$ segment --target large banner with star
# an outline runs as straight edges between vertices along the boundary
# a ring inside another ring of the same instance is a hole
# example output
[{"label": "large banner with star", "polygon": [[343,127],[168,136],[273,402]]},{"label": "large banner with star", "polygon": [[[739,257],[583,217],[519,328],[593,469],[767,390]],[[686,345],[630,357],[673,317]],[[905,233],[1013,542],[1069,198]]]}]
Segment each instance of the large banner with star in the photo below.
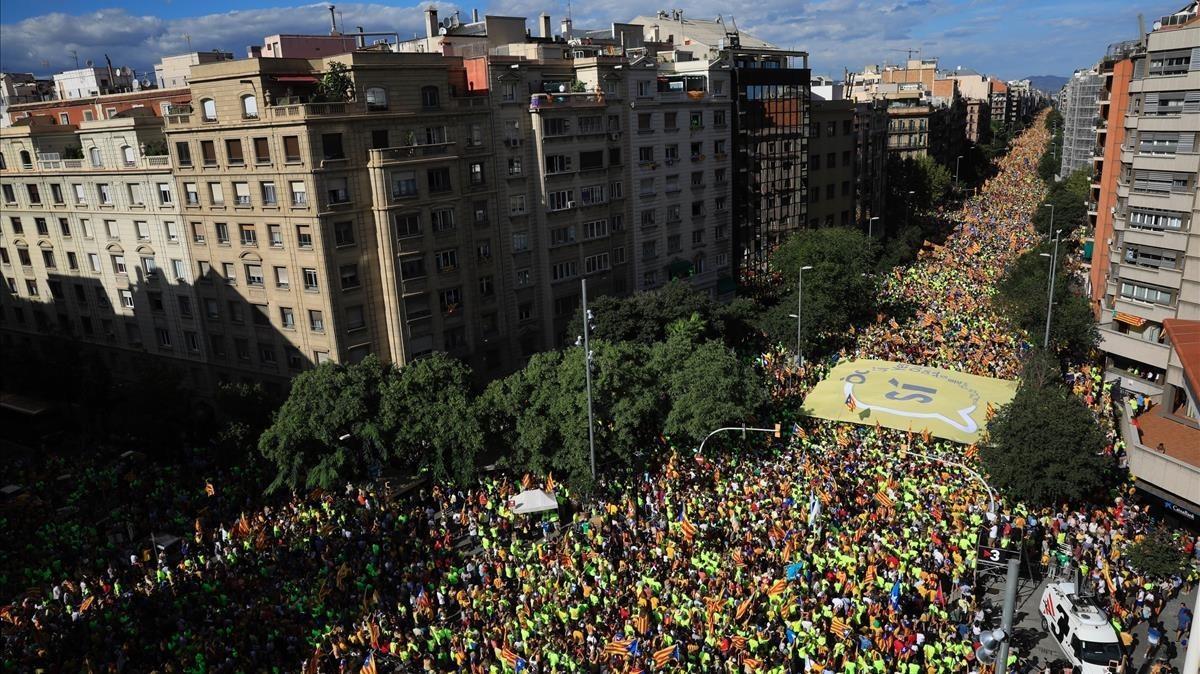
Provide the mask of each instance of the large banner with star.
[{"label": "large banner with star", "polygon": [[1016,392],[1017,382],[962,373],[949,370],[888,361],[867,359],[840,363],[810,393],[803,404],[803,412],[810,416],[833,420],[873,425],[916,432],[928,431],[930,435],[966,444],[977,442],[991,412],[1010,401]]}]

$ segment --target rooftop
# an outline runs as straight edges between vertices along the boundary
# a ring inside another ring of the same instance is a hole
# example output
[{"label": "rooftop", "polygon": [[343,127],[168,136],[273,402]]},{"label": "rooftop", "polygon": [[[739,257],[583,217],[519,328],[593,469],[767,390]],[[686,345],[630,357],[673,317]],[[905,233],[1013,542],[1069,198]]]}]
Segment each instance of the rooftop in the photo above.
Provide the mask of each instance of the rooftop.
[{"label": "rooftop", "polygon": [[[1180,359],[1187,381],[1193,392],[1200,395],[1200,320],[1167,319],[1162,322],[1170,343]],[[1197,446],[1200,452],[1200,441]]]}]

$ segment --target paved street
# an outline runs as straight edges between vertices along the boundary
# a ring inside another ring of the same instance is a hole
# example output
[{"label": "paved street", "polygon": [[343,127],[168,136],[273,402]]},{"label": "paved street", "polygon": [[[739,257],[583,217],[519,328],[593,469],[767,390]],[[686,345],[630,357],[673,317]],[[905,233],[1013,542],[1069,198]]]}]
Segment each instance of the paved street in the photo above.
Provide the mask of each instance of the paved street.
[{"label": "paved street", "polygon": [[[1040,662],[1053,661],[1064,658],[1061,651],[1044,627],[1038,609],[1045,581],[1039,583],[1027,578],[1021,578],[1014,621],[1016,626],[1014,639],[1021,653],[1038,657]],[[1163,612],[1167,640],[1173,643],[1177,626],[1176,617],[1180,603],[1186,603],[1190,609],[1194,606],[1197,589],[1170,602]],[[1134,657],[1132,662],[1136,669],[1131,671],[1141,673],[1147,671],[1149,663],[1145,657],[1147,624],[1142,622],[1134,630]],[[998,608],[1003,599],[1003,578],[989,585],[988,596]],[[1183,667],[1185,648],[1176,648],[1177,653],[1169,662],[1177,667]],[[1165,644],[1159,650],[1158,657],[1163,657],[1171,652],[1171,647]]]}]

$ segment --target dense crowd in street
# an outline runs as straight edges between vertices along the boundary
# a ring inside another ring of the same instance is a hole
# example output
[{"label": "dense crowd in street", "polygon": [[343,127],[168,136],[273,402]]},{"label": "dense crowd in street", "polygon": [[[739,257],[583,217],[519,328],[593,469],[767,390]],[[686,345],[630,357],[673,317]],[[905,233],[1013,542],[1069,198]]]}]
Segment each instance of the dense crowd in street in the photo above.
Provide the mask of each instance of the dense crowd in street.
[{"label": "dense crowd in street", "polygon": [[[377,483],[294,496],[250,509],[251,495],[226,486],[249,482],[239,475],[168,476],[134,487],[118,470],[105,479],[124,492],[150,492],[144,516],[185,537],[162,553],[131,556],[115,543],[67,555],[65,549],[96,536],[73,534],[58,562],[41,565],[18,552],[7,559],[3,588],[31,587],[2,609],[0,667],[7,671],[358,672],[366,657],[381,672],[819,672],[855,674],[962,674],[980,672],[973,645],[991,615],[981,603],[976,571],[980,547],[1024,552],[1042,566],[1075,564],[1099,591],[1113,595],[1114,617],[1122,627],[1156,616],[1194,578],[1144,578],[1123,562],[1122,547],[1152,526],[1146,509],[1122,500],[1085,507],[1036,510],[1004,501],[991,513],[988,494],[967,470],[921,458],[928,454],[975,466],[975,449],[913,433],[803,418],[788,443],[757,443],[743,452],[697,455],[682,448],[635,478],[609,481],[568,520],[513,514],[510,499],[536,482],[567,503],[570,489],[545,478],[488,476],[469,489],[422,485],[401,496]],[[1016,141],[994,177],[958,212],[955,233],[882,281],[888,299],[920,308],[901,320],[885,316],[857,333],[856,345],[836,358],[882,358],[1015,379],[1026,344],[987,302],[999,273],[1037,239],[1029,222],[1045,191],[1035,167],[1049,134],[1037,123]],[[794,365],[780,352],[761,359],[777,398],[800,396],[834,363]],[[1097,369],[1072,371],[1069,382],[1111,432],[1111,400]],[[1194,555],[1196,541],[1177,531],[1178,543]]]}]

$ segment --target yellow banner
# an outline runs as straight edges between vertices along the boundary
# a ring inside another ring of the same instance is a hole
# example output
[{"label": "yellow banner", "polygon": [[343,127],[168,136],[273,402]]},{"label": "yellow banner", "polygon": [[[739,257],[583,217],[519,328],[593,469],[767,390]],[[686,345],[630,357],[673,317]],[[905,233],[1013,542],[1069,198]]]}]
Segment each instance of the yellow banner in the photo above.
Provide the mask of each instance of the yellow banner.
[{"label": "yellow banner", "polygon": [[927,429],[930,435],[966,444],[976,443],[987,421],[988,404],[995,408],[1008,403],[1015,394],[1017,382],[966,374],[948,370],[880,360],[858,360],[839,364],[810,393],[803,404],[802,413],[824,419],[882,426],[919,433]]}]

